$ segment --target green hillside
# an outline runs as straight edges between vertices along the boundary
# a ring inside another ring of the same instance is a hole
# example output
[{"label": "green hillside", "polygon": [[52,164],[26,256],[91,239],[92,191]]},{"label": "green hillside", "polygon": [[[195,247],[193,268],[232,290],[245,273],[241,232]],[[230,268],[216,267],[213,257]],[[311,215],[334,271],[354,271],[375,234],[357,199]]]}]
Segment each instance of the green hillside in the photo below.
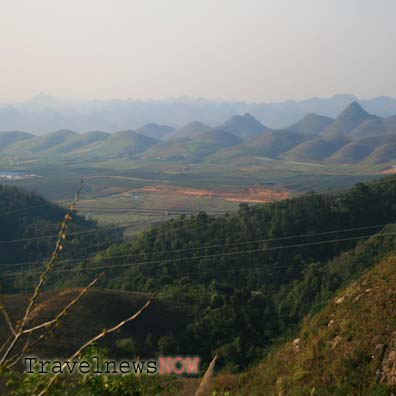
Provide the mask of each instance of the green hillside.
[{"label": "green hillside", "polygon": [[240,138],[240,139],[247,140],[252,138],[265,132],[271,130],[262,124],[258,121],[251,115],[251,114],[247,113],[243,115],[237,115],[232,117],[221,125],[220,124],[219,128],[228,132]]},{"label": "green hillside", "polygon": [[194,121],[194,122],[189,123],[183,127],[175,130],[167,136],[167,139],[193,138],[198,135],[201,134],[210,129],[210,127],[198,121]]},{"label": "green hillside", "polygon": [[[51,338],[35,349],[35,353],[49,357],[68,356],[82,344],[105,328],[111,327],[136,311],[150,298],[150,294],[118,291],[117,290],[91,289],[81,300],[79,304],[72,308],[61,326],[56,332],[56,338]],[[111,351],[112,356],[130,357],[130,353],[148,356],[157,351],[159,339],[170,334],[179,334],[186,324],[182,310],[174,305],[164,304],[159,301],[155,301],[139,320],[124,327],[114,335],[107,337],[99,344]],[[72,300],[77,296],[81,289],[73,288],[44,292],[40,302],[33,312],[32,326],[52,319]],[[19,294],[5,296],[5,303],[12,318],[19,318],[23,311],[29,295]],[[130,351],[117,346],[118,340],[132,339],[136,350]],[[5,320],[0,317],[0,345],[7,333]]]},{"label": "green hillside", "polygon": [[345,134],[360,126],[364,123],[370,121],[376,122],[381,120],[380,117],[368,114],[357,102],[353,102],[345,108],[337,117],[323,132],[324,135]]},{"label": "green hillside", "polygon": [[[220,355],[219,364],[233,370],[240,370],[259,358],[280,334],[286,334],[299,323],[295,313],[286,311],[282,308],[281,297],[293,292],[294,282],[303,279],[306,271],[314,264],[325,265],[331,260],[356,247],[359,241],[381,230],[373,226],[387,223],[396,216],[394,201],[396,196],[396,183],[393,177],[382,183],[362,184],[346,192],[334,195],[328,194],[310,194],[296,198],[260,206],[242,206],[237,213],[214,217],[203,214],[171,220],[140,235],[131,242],[112,247],[100,253],[93,259],[75,265],[76,271],[81,268],[82,272],[70,273],[63,280],[76,286],[83,280],[88,281],[90,272],[82,271],[91,266],[107,269],[108,276],[107,287],[118,289],[157,292],[160,299],[171,303],[175,300],[189,306],[189,325],[182,337],[177,338],[178,349],[190,354],[197,350],[207,360],[215,349]],[[309,299],[310,303],[314,305],[315,299]],[[61,285],[63,275],[59,274]]]},{"label": "green hillside", "polygon": [[208,131],[195,137],[196,141],[203,144],[209,144],[214,146],[213,149],[233,146],[239,144],[242,140],[238,137],[220,128],[216,128]]},{"label": "green hillside", "polygon": [[[353,371],[356,367],[370,379],[371,367],[362,351],[366,344],[356,344],[357,357],[347,358],[343,355],[322,365],[314,360],[314,351],[328,353],[327,340],[323,344],[313,343],[333,318],[327,315],[325,320],[319,316],[304,320],[320,311],[338,291],[371,269],[393,251],[396,238],[392,219],[396,218],[396,177],[389,177],[378,182],[359,184],[347,191],[334,194],[310,194],[269,204],[252,206],[242,204],[237,212],[215,217],[202,213],[195,216],[174,218],[138,235],[131,241],[113,244],[89,258],[84,258],[91,243],[77,236],[70,241],[80,241],[80,248],[75,250],[67,243],[64,251],[75,255],[76,260],[58,262],[50,287],[68,287],[45,298],[36,315],[51,315],[59,306],[55,297],[67,298],[72,296],[76,288],[86,284],[97,274],[105,271],[106,276],[101,286],[115,291],[94,291],[73,315],[63,331],[64,342],[48,343],[48,352],[66,351],[74,346],[72,337],[81,342],[84,333],[75,335],[76,326],[86,326],[87,332],[108,324],[130,310],[137,295],[131,292],[156,293],[157,308],[141,328],[134,327],[108,340],[106,344],[111,353],[118,354],[117,339],[133,339],[142,350],[156,353],[166,346],[169,353],[188,355],[199,354],[204,361],[209,361],[215,352],[219,356],[217,367],[227,372],[238,373],[261,361],[261,372],[276,373],[271,376],[246,374],[241,380],[246,395],[260,395],[263,389],[273,390],[274,378],[284,377],[285,391],[307,384],[306,390],[318,385],[318,379],[329,374],[330,391],[333,385],[351,387],[355,385],[352,374],[342,383],[342,369]],[[25,265],[23,274],[7,287],[8,293],[29,290],[37,277],[37,266]],[[300,339],[297,345],[308,352],[294,361],[287,353],[285,359],[278,358],[276,345],[291,337]],[[336,312],[337,330],[328,341],[339,335],[348,348],[356,338],[348,338],[342,321]],[[21,295],[6,296],[15,313],[25,297]],[[382,328],[386,329],[391,319],[380,316]],[[368,305],[355,317],[361,317],[374,305]],[[372,310],[373,315],[379,314],[385,303]],[[358,305],[360,290],[350,301]],[[8,195],[4,202],[19,200]],[[374,317],[368,316],[366,321],[376,323]],[[324,387],[323,395],[333,394]],[[290,359],[291,364],[285,367],[283,362]],[[11,223],[8,227],[16,228],[18,223]],[[272,349],[270,361],[265,358]],[[296,334],[301,327],[306,333]],[[15,195],[19,190],[7,190]],[[150,342],[146,339],[151,332]]]},{"label": "green hillside", "polygon": [[50,133],[20,142],[15,143],[7,148],[7,153],[10,154],[35,154],[45,152],[50,149],[69,141],[76,137],[77,133],[69,130],[61,130]]},{"label": "green hillside", "polygon": [[202,133],[197,134],[192,138],[176,138],[162,141],[153,146],[140,156],[144,159],[169,160],[184,160],[196,162],[202,161],[204,159],[208,156],[224,148],[238,145],[241,141],[241,139],[224,130],[217,128],[213,129],[209,129]]},{"label": "green hillside", "polygon": [[191,157],[194,148],[193,144],[193,140],[188,138],[174,138],[176,139],[163,140],[157,143],[140,155],[142,159],[156,160],[179,161]]},{"label": "green hillside", "polygon": [[333,119],[328,117],[319,115],[314,113],[310,113],[302,119],[289,127],[287,128],[302,134],[315,135],[319,134],[328,126],[334,121]]},{"label": "green hillside", "polygon": [[156,139],[163,139],[175,130],[175,128],[165,125],[159,125],[155,123],[149,123],[137,129],[136,132],[142,135]]},{"label": "green hillside", "polygon": [[109,136],[107,140],[89,150],[86,151],[86,155],[91,156],[95,156],[95,158],[105,158],[109,157],[112,158],[122,156],[126,156],[126,157],[135,155],[145,151],[156,143],[157,140],[140,134],[131,130],[127,130],[114,133]]},{"label": "green hillside", "polygon": [[296,146],[284,154],[284,158],[291,160],[306,161],[323,161],[342,147],[349,141],[344,136],[337,136],[335,137],[323,138],[319,137],[311,140],[306,141]]},{"label": "green hillside", "polygon": [[53,153],[66,154],[75,151],[86,150],[88,146],[101,142],[105,141],[109,136],[107,133],[99,131],[92,131],[84,133],[80,134],[77,134],[72,137],[64,142],[53,147],[48,149],[45,153]]},{"label": "green hillside", "polygon": [[2,131],[4,132],[0,132],[0,151],[12,144],[17,142],[26,140],[34,138],[34,135],[25,132],[17,131]]},{"label": "green hillside", "polygon": [[[346,144],[350,142],[349,133],[356,127],[367,121],[375,122],[373,121],[384,122],[378,117],[369,115],[356,103],[352,103],[334,120],[330,118],[314,114],[309,114],[298,122],[283,130],[266,130],[255,137],[246,142],[242,142],[239,146],[228,150],[223,150],[214,156],[214,160],[220,159],[225,160],[248,155],[254,155],[272,158],[284,158],[289,160],[302,161],[324,161],[334,153]],[[345,163],[358,162],[365,157],[363,156],[353,159],[345,157]],[[337,156],[333,161],[339,163],[343,163],[344,157],[341,155],[337,160]],[[376,130],[371,130],[372,134],[366,133],[372,137]],[[357,135],[359,138],[367,136],[362,132],[362,136]],[[372,151],[368,151],[367,156]]]},{"label": "green hillside", "polygon": [[349,163],[355,163],[361,161],[371,153],[373,148],[370,145],[361,143],[360,140],[356,142],[352,142],[348,143],[341,148],[328,158],[329,161],[333,161],[337,163],[342,163],[344,164]]},{"label": "green hillside", "polygon": [[266,132],[236,146],[219,151],[209,159],[212,162],[216,162],[220,160],[226,161],[244,156],[257,156],[269,158],[279,158],[281,154],[291,149],[307,139],[307,138],[297,132],[286,130],[281,130],[277,131],[272,131]]},{"label": "green hillside", "polygon": [[380,159],[379,163],[389,161],[396,157],[382,155],[376,150],[383,146],[391,148],[396,140],[396,135],[379,135],[377,136],[373,136],[357,139],[353,139],[348,142],[331,156],[326,159],[330,162],[343,163],[356,163],[368,159],[367,163],[371,161],[369,157]]},{"label": "green hillside", "polygon": [[[3,273],[9,273],[20,272],[27,268],[36,270],[42,267],[43,261],[47,259],[52,251],[59,231],[59,225],[66,213],[66,209],[50,202],[36,194],[23,191],[17,188],[0,185],[0,247],[1,251],[0,260]],[[69,249],[62,253],[62,258],[71,258],[93,253],[109,244],[110,240],[121,239],[121,233],[118,229],[100,231],[95,223],[76,214],[68,231],[72,234],[68,242]],[[17,278],[1,279],[0,282],[8,291],[18,289],[23,290],[25,286],[31,284],[31,278],[21,276]],[[15,263],[28,262],[22,266],[16,266]]]},{"label": "green hillside", "polygon": [[384,144],[379,147],[376,148],[369,156],[365,158],[364,162],[366,163],[373,164],[379,164],[389,162],[393,163],[395,161],[396,155],[396,143],[393,143],[389,142],[388,144]]},{"label": "green hillside", "polygon": [[128,156],[137,154],[146,150],[157,142],[157,140],[130,130],[117,132],[112,134],[108,134],[100,131],[95,131],[79,134],[72,131],[62,130],[21,141],[15,143],[7,146],[7,154],[19,156],[32,156],[41,158],[45,158],[61,154],[78,157],[82,156],[89,159],[93,156],[104,159],[109,157]]},{"label": "green hillside", "polygon": [[[152,123],[147,124],[136,131],[129,130],[108,134],[104,132],[91,132],[80,134],[63,130],[37,137],[21,132],[11,132],[0,134],[0,150],[7,148],[3,153],[8,160],[21,159],[40,161],[45,160],[53,161],[61,159],[87,163],[108,161],[122,157],[149,161],[186,162],[198,163],[203,162],[236,165],[239,159],[248,163],[255,157],[298,162],[318,162],[330,165],[342,165],[371,166],[379,164],[391,165],[395,158],[391,153],[396,133],[396,117],[382,118],[368,113],[356,102],[352,102],[334,119],[312,113],[285,129],[271,129],[261,124],[251,114],[235,115],[218,127],[212,128],[198,121],[192,122],[176,130],[169,126]],[[388,153],[381,159],[381,152]]]},{"label": "green hillside", "polygon": [[366,120],[358,126],[350,131],[349,131],[348,135],[352,137],[359,138],[363,138],[369,136],[379,136],[383,135],[388,132],[385,124],[384,119],[378,118],[371,118]]},{"label": "green hillside", "polygon": [[396,114],[395,116],[389,117],[384,119],[384,122],[386,130],[390,133],[396,133]]},{"label": "green hillside", "polygon": [[396,318],[395,314],[396,298],[395,290],[396,284],[396,256],[390,255],[365,274],[355,280],[347,287],[339,291],[320,312],[311,318],[305,320],[299,333],[294,339],[274,349],[260,365],[242,377],[234,394],[250,396],[307,395],[344,395],[385,396],[394,394],[396,385],[394,372],[396,364],[395,341]]}]

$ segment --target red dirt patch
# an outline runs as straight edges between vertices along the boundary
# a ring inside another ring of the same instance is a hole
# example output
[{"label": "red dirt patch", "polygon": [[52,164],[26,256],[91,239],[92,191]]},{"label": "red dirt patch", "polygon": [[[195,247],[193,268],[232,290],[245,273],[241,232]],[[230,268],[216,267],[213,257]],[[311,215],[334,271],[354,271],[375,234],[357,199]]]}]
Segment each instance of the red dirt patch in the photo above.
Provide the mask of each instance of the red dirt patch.
[{"label": "red dirt patch", "polygon": [[394,166],[391,167],[380,172],[382,174],[396,174],[396,167]]},{"label": "red dirt patch", "polygon": [[234,189],[213,189],[209,190],[179,187],[170,185],[157,184],[138,189],[132,191],[136,192],[165,194],[194,197],[222,198],[226,201],[233,202],[263,203],[289,198],[289,192],[283,189],[275,187],[271,188],[260,186],[258,185],[246,188]]}]

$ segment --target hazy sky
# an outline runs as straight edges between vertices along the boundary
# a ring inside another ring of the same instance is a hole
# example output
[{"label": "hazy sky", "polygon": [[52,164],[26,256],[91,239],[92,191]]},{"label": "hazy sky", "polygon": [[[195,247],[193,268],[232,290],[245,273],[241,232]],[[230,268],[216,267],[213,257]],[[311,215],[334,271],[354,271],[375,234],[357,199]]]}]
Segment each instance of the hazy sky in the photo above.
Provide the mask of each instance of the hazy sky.
[{"label": "hazy sky", "polygon": [[0,23],[0,101],[24,100],[42,91],[59,97],[88,99],[93,98],[162,98],[186,95],[197,97],[267,101],[332,95],[336,93],[352,93],[364,98],[380,95],[396,96],[396,54],[394,41],[396,37],[396,0],[83,0],[1,0]]}]

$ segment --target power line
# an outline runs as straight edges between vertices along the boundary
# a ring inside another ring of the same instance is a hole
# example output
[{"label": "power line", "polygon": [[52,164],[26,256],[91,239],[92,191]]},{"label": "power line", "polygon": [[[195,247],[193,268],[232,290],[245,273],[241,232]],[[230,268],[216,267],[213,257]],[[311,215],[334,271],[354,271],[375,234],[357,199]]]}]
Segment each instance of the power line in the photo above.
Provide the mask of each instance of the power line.
[{"label": "power line", "polygon": [[[317,245],[363,239],[368,238],[392,235],[396,235],[396,231],[391,233],[385,233],[355,237],[314,242],[310,242],[301,244],[296,244],[283,246],[255,249],[244,251],[230,252],[192,257],[171,258],[160,260],[148,261],[129,263],[100,266],[92,266],[84,268],[66,268],[51,271],[56,273],[69,272],[82,272],[109,268],[109,269],[125,267],[129,267],[137,265],[148,264],[158,264],[171,261],[184,261],[222,257],[232,256],[269,251],[274,251],[292,248]],[[8,277],[12,277],[27,274],[24,272],[18,272],[16,273],[0,273],[0,276]],[[39,274],[43,271],[37,271],[33,272],[29,272],[28,275]],[[123,258],[132,257],[136,255],[124,255]]]},{"label": "power line", "polygon": [[[195,215],[200,213],[202,211],[196,210],[184,210],[170,209],[162,208],[164,209],[148,208],[128,208],[106,207],[91,207],[79,206],[79,213],[86,211],[90,213],[98,212],[107,213],[115,213],[119,212],[128,213],[134,213],[163,214],[167,215],[172,214],[176,214],[183,215],[181,214],[190,215]],[[220,210],[218,211],[208,211],[205,213],[213,215],[220,215],[225,213],[225,210]]]},{"label": "power line", "polygon": [[[85,251],[90,248],[94,248],[95,247],[104,245],[109,244],[108,248],[109,247],[113,244],[118,242],[122,243],[126,243],[128,241],[126,240],[122,240],[121,241],[119,237],[113,238],[112,238],[102,242],[98,242],[93,244],[80,246]],[[47,258],[43,257],[44,258],[32,261],[15,262],[9,263],[0,263],[0,267],[21,266],[29,264],[33,265],[36,264],[42,264],[47,261]],[[70,259],[66,259],[58,260],[57,263],[68,262],[72,260],[80,261],[81,259],[76,260],[71,257]],[[79,251],[67,249],[72,254],[77,254],[78,252]],[[91,256],[92,259],[96,256]]]},{"label": "power line", "polygon": [[[101,232],[113,229],[122,228],[126,228],[137,223],[127,223],[121,224],[116,226],[99,228],[91,230],[70,233],[67,235],[76,235]],[[10,240],[4,240],[0,241],[0,244],[17,243],[21,242],[25,242],[37,240],[49,239],[54,238],[59,236],[59,233],[43,236],[38,237],[26,238]],[[369,182],[366,184],[370,185],[382,183],[388,182],[392,182],[390,181],[396,182],[396,179],[381,180],[377,182]],[[180,226],[176,229],[179,229],[184,226]],[[200,227],[192,229],[200,229]],[[337,174],[333,176],[338,176]],[[184,225],[187,227],[189,225]],[[198,213],[200,212],[195,212]]]},{"label": "power line", "polygon": [[[166,253],[174,253],[186,251],[192,251],[204,249],[210,249],[222,247],[226,247],[239,246],[249,244],[266,242],[270,242],[300,238],[307,238],[316,236],[320,236],[332,234],[371,229],[376,228],[382,228],[391,225],[395,225],[395,223],[386,223],[388,224],[373,225],[354,228],[340,229],[329,231],[288,236],[272,238],[249,240],[241,242],[221,244],[211,245],[204,245],[196,247],[177,249],[164,250],[155,252],[143,252],[132,255],[124,255],[106,256],[99,258],[102,260],[129,257],[141,255],[154,255]],[[58,263],[69,263],[83,261],[95,258],[96,255],[92,256],[88,256],[84,257],[59,260]],[[29,261],[16,263],[0,264],[0,267],[20,266],[28,264],[41,263],[46,260],[40,261]],[[106,240],[102,244],[108,243]],[[94,243],[92,247],[97,246]],[[84,248],[89,248],[85,246]]]},{"label": "power line", "polygon": [[[66,234],[69,236],[79,235],[93,233],[98,233],[121,228],[127,228],[131,226],[136,224],[136,222],[132,222],[134,223],[126,223],[115,226],[98,228],[82,231],[73,232]],[[18,239],[10,240],[1,240],[0,243],[1,244],[15,243],[32,241],[37,240],[51,239],[59,236],[59,233],[55,233],[57,234],[52,234],[43,236],[27,238]]]},{"label": "power line", "polygon": [[0,213],[0,217],[7,216],[11,214],[13,214],[21,212],[28,210],[31,210],[45,207],[52,206],[53,206],[58,209],[65,209],[65,208],[53,202],[48,202],[48,203],[35,206],[27,207],[23,208]]}]

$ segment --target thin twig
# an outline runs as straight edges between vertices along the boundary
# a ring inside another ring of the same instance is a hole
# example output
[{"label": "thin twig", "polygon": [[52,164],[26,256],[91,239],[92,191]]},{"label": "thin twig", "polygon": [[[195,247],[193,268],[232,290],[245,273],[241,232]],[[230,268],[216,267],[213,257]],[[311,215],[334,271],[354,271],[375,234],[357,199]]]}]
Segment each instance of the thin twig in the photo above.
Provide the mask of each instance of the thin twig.
[{"label": "thin twig", "polygon": [[66,236],[65,234],[67,227],[68,223],[72,220],[72,215],[79,198],[80,193],[83,187],[83,179],[77,191],[73,202],[71,203],[70,208],[63,221],[57,242],[55,248],[47,265],[45,270],[40,277],[40,280],[36,288],[28,306],[26,310],[20,328],[21,326],[22,331],[29,317],[32,310],[35,305],[40,294],[41,290],[45,283],[48,275],[54,265],[59,253],[63,248],[62,243]]},{"label": "thin twig", "polygon": [[[87,293],[89,289],[93,287],[104,274],[102,273],[88,285],[68,304],[63,309],[55,318],[51,320],[31,328],[23,331],[23,334],[29,334],[28,340],[25,345],[19,353],[9,359],[12,363],[7,364],[7,368],[11,368],[17,364],[17,363],[32,347],[37,345],[39,341],[43,340],[51,331],[51,327],[59,321],[62,317],[66,315],[69,310],[73,305],[77,304],[82,297]],[[30,341],[32,333],[44,327],[48,330],[45,334],[40,335],[40,337],[31,344]]]},{"label": "thin twig", "polygon": [[18,363],[20,359],[26,352],[29,346],[32,333],[29,333],[29,334],[25,343],[20,353],[12,357],[7,360],[8,362],[6,368],[8,368],[8,369],[13,367]]},{"label": "thin twig", "polygon": [[44,390],[37,394],[37,396],[43,396],[47,394],[49,390],[55,382],[60,374],[70,361],[81,355],[82,352],[97,341],[109,334],[114,332],[118,330],[126,324],[134,320],[138,317],[149,307],[153,300],[150,299],[135,313],[126,319],[120,322],[116,325],[109,329],[105,329],[97,335],[88,341],[82,346],[65,362],[63,364],[61,368],[58,373],[52,376]]},{"label": "thin twig", "polygon": [[68,224],[72,219],[72,216],[75,210],[76,205],[79,199],[79,196],[83,187],[84,182],[82,179],[73,201],[70,205],[69,209],[62,223],[58,238],[53,252],[50,259],[40,277],[40,279],[28,304],[22,319],[15,331],[14,337],[8,346],[0,359],[0,367],[6,365],[9,356],[21,338],[25,329],[26,325],[29,320],[31,313],[39,298],[41,291],[45,284],[48,276],[54,266],[57,259],[58,255],[63,248],[63,240],[66,239],[66,232]]},{"label": "thin twig", "polygon": [[1,311],[6,322],[12,335],[16,336],[16,331],[14,327],[7,311],[5,307],[4,299],[3,296],[1,296],[0,301],[0,311]]},{"label": "thin twig", "polygon": [[65,315],[66,315],[68,310],[73,306],[86,294],[89,289],[93,287],[104,274],[105,273],[102,273],[81,291],[76,298],[75,298],[60,311],[57,316],[53,319],[49,321],[40,324],[31,328],[23,330],[23,334],[31,333],[40,329],[44,327],[48,328],[59,320]]},{"label": "thin twig", "polygon": [[11,340],[12,339],[12,335],[10,335],[3,344],[4,345],[0,346],[0,353],[2,353],[5,348],[6,348],[8,344]]}]

